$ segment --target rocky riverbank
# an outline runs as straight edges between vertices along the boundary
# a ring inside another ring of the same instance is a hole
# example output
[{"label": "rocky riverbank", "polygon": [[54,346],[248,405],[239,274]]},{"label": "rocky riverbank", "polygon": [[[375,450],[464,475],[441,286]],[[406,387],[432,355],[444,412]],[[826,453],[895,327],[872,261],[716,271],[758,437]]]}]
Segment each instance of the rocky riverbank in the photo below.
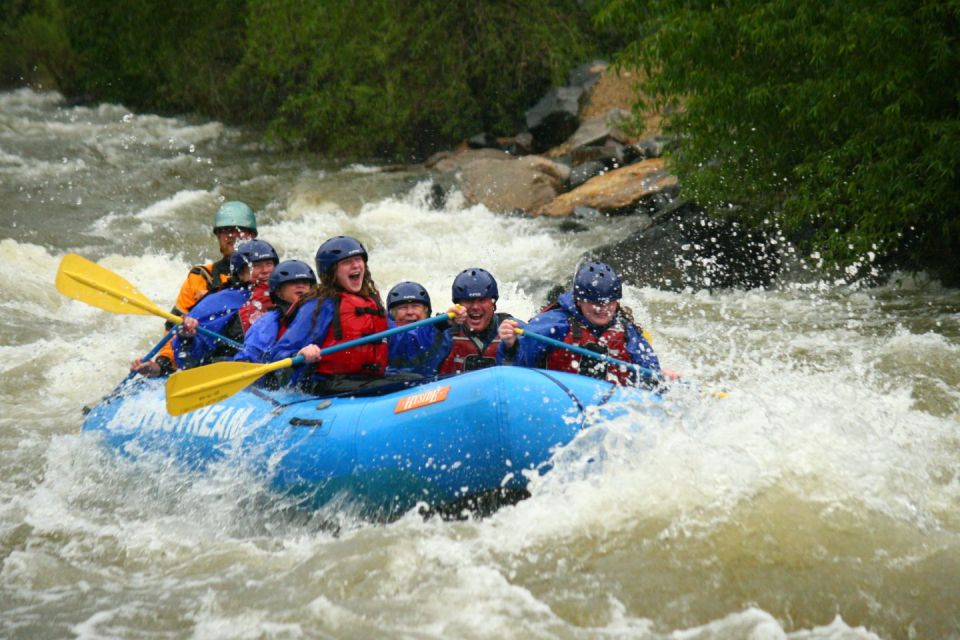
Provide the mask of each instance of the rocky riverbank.
[{"label": "rocky riverbank", "polygon": [[768,285],[781,269],[783,244],[777,237],[742,230],[735,222],[713,218],[682,192],[682,186],[666,167],[663,154],[678,142],[662,132],[660,115],[652,112],[644,115],[642,132],[633,124],[629,109],[636,96],[637,73],[613,68],[603,61],[594,61],[571,71],[568,86],[554,88],[526,112],[526,130],[502,139],[481,132],[452,150],[437,153],[426,161],[440,188],[458,188],[470,204],[482,204],[496,212],[569,218],[572,223],[564,226],[571,234],[588,227],[593,219],[615,216],[645,216],[644,228],[614,244],[599,248],[589,255],[610,262],[630,283],[673,290],[711,288],[746,288]]}]

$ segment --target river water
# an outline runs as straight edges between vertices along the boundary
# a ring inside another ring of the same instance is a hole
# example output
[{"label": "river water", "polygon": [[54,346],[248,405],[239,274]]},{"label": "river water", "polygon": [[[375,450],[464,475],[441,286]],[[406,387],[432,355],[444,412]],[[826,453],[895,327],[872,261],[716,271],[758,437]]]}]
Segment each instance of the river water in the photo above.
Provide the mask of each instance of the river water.
[{"label": "river water", "polygon": [[[537,309],[551,283],[565,278],[583,251],[626,234],[630,219],[601,222],[588,232],[564,233],[554,221],[497,216],[452,194],[441,210],[429,206],[428,175],[338,163],[272,150],[251,134],[211,122],[133,113],[121,106],[66,107],[58,96],[24,90],[0,94],[0,398],[0,636],[11,638],[814,638],[959,638],[960,620],[960,293],[921,278],[900,277],[873,288],[822,281],[780,284],[767,290],[675,293],[626,286],[625,299],[651,333],[662,362],[698,384],[667,399],[668,424],[638,432],[645,416],[606,425],[557,454],[555,469],[532,485],[532,497],[484,518],[447,521],[411,513],[393,522],[365,522],[341,504],[313,513],[291,511],[243,473],[190,474],[159,461],[137,464],[117,458],[80,430],[82,406],[96,402],[162,334],[162,321],[151,316],[115,315],[60,296],[53,281],[61,256],[78,252],[123,276],[164,309],[170,306],[189,265],[217,255],[209,223],[221,199],[246,199],[260,212],[260,234],[285,257],[310,261],[320,241],[336,234],[356,235],[367,244],[372,274],[383,289],[404,278],[426,284],[438,308],[447,305],[451,278],[465,266],[485,266],[500,280],[500,308],[526,318]],[[723,400],[699,391],[723,388]]]}]

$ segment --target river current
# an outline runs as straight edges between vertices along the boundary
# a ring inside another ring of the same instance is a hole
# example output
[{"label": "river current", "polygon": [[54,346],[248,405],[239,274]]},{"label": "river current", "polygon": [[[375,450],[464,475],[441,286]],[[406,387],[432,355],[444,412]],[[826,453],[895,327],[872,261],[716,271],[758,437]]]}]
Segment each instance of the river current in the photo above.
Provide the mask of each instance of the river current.
[{"label": "river current", "polygon": [[[120,460],[80,429],[83,405],[95,404],[162,335],[162,319],[109,313],[59,295],[53,280],[62,256],[77,252],[120,274],[161,307],[169,308],[189,265],[217,256],[209,222],[222,199],[248,200],[259,212],[260,237],[274,243],[282,257],[312,261],[319,242],[335,234],[354,235],[368,246],[371,272],[383,291],[404,278],[425,283],[438,309],[448,304],[450,281],[465,266],[485,266],[500,281],[500,309],[525,318],[538,309],[551,285],[568,277],[583,251],[625,235],[631,219],[600,220],[587,232],[564,232],[556,221],[497,215],[451,194],[441,209],[431,206],[428,174],[338,163],[270,149],[252,134],[214,122],[134,113],[120,105],[66,106],[58,95],[21,90],[0,95],[0,636],[8,638],[670,638],[689,640],[729,638],[959,638],[960,626],[960,292],[919,277],[898,276],[877,287],[813,278],[759,290],[667,292],[627,285],[624,299],[651,334],[663,365],[697,384],[667,398],[667,424],[646,430],[642,413],[608,424],[556,453],[553,471],[533,482],[531,498],[482,518],[449,521],[410,513],[392,522],[368,522],[340,503],[310,514],[290,509],[238,469],[195,475],[159,461]],[[724,389],[725,399],[703,392]]]}]

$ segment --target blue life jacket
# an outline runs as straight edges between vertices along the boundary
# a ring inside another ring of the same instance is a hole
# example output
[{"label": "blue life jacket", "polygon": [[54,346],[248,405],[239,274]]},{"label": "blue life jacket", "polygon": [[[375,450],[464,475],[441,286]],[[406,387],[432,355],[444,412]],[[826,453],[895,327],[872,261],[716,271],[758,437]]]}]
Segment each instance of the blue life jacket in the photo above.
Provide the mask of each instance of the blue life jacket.
[{"label": "blue life jacket", "polygon": [[[237,314],[242,305],[249,299],[251,292],[247,287],[224,289],[204,296],[191,310],[186,316],[197,319],[200,327],[224,336],[231,322],[240,320]],[[209,362],[213,354],[227,355],[232,348],[220,341],[205,334],[198,332],[194,337],[187,339],[177,336],[173,339],[173,349],[178,367],[195,366]],[[226,336],[234,339],[238,336]]]}]

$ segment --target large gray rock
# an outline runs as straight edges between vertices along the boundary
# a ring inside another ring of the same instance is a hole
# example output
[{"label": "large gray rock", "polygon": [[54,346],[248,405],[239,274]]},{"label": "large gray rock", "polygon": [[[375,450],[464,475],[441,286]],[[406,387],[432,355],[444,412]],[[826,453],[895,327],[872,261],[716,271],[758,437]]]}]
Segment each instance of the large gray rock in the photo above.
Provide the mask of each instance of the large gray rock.
[{"label": "large gray rock", "polygon": [[631,142],[621,127],[631,118],[630,112],[622,109],[610,109],[604,115],[584,120],[570,138],[566,140],[564,144],[571,152],[580,147],[603,145],[609,138],[621,143]]},{"label": "large gray rock", "polygon": [[486,148],[481,149],[468,149],[456,151],[443,151],[435,153],[425,161],[424,167],[442,173],[453,173],[461,170],[464,166],[481,159],[500,161],[507,161],[515,158],[501,150]]},{"label": "large gray rock", "polygon": [[527,127],[534,140],[534,150],[541,151],[559,145],[577,130],[579,123],[580,101],[584,94],[582,87],[554,87],[539,101],[525,113]]},{"label": "large gray rock", "polygon": [[464,164],[459,172],[460,188],[466,200],[472,204],[482,204],[495,212],[533,211],[554,199],[569,177],[570,168],[539,156],[526,156],[507,160],[483,158]]}]

